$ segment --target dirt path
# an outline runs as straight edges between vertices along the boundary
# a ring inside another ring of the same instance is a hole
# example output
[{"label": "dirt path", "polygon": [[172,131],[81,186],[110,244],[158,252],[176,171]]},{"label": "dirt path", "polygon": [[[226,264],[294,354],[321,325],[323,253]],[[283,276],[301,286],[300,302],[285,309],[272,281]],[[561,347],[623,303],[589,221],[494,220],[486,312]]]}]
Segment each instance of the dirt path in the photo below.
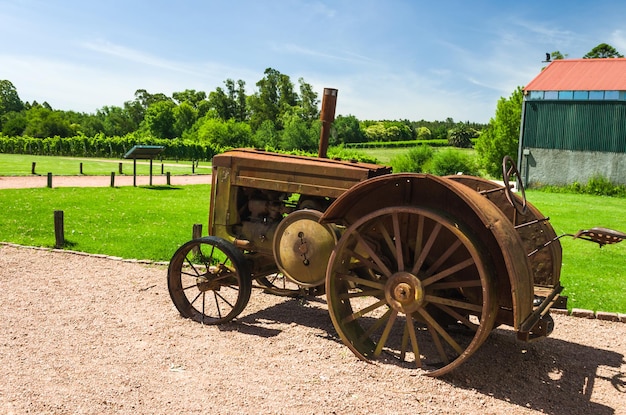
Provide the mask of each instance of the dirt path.
[{"label": "dirt path", "polygon": [[[111,176],[52,176],[52,187],[107,187],[111,185]],[[47,176],[4,176],[0,177],[0,189],[17,188],[30,188],[47,187],[48,183],[48,177]],[[211,174],[198,174],[196,175],[172,175],[170,178],[170,185],[207,184],[211,184]],[[133,176],[121,175],[115,175],[114,180],[114,186],[133,186],[134,182],[137,186],[146,186],[150,184],[150,176],[137,176],[135,180]],[[167,185],[167,176],[159,175],[152,176],[152,186]]]},{"label": "dirt path", "polygon": [[165,267],[55,251],[0,245],[0,413],[7,414],[436,414],[626,414],[626,324],[555,315],[556,327],[551,337],[535,343],[519,343],[510,329],[496,329],[475,355],[450,375],[437,379],[420,376],[419,371],[391,363],[368,364],[357,360],[336,336],[323,297],[306,301],[277,297],[254,290],[251,301],[238,320],[222,327],[204,326],[179,318],[167,292]]}]

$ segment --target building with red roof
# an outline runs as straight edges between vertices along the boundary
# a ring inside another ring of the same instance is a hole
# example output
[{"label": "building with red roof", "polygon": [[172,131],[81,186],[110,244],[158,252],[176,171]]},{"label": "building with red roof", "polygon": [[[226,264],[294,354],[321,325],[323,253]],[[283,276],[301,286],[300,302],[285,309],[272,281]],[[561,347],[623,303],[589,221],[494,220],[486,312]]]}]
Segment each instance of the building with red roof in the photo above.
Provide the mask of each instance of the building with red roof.
[{"label": "building with red roof", "polygon": [[570,59],[553,61],[525,87],[520,138],[519,169],[525,185],[564,185],[576,182],[585,183],[592,177],[601,176],[615,183],[626,184],[626,57],[605,59]]}]

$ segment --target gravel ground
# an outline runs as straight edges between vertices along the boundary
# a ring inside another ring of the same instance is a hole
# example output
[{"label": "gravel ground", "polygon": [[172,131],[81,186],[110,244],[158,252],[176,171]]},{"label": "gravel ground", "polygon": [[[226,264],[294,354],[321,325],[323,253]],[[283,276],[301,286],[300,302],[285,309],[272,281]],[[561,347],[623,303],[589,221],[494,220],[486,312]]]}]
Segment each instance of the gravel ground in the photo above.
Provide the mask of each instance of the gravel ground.
[{"label": "gravel ground", "polygon": [[203,326],[180,317],[169,299],[166,282],[166,267],[51,250],[0,245],[0,379],[0,413],[9,414],[313,414],[568,414],[626,414],[626,324],[555,315],[556,327],[551,337],[531,344],[518,342],[510,329],[496,329],[478,352],[457,370],[439,379],[420,376],[420,371],[389,363],[368,364],[360,361],[337,339],[323,297],[304,300],[276,297],[254,289],[250,303],[238,320],[221,327]]}]

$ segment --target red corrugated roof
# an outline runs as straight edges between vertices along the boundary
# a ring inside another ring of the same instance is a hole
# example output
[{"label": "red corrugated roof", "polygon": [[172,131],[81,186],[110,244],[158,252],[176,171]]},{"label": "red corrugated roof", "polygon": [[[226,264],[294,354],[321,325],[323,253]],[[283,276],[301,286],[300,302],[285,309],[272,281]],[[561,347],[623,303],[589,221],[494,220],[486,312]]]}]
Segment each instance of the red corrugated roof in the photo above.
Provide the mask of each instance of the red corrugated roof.
[{"label": "red corrugated roof", "polygon": [[552,62],[523,89],[527,91],[584,90],[588,91],[611,90],[626,91],[626,58],[608,58],[606,59],[570,59],[556,60]]}]

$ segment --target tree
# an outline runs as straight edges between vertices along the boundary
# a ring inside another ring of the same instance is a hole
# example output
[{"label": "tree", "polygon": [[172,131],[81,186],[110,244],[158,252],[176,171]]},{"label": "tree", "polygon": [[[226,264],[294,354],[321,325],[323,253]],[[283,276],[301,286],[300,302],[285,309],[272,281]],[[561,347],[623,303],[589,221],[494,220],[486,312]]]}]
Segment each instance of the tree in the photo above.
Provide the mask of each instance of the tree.
[{"label": "tree", "polygon": [[24,105],[19,96],[15,87],[10,81],[6,80],[0,80],[0,116],[13,111],[18,112],[24,110]]},{"label": "tree", "polygon": [[267,68],[264,73],[264,78],[257,82],[258,92],[248,97],[248,107],[250,111],[250,125],[255,132],[265,120],[271,120],[279,131],[283,129],[282,119],[284,114],[290,111],[291,107],[298,105],[299,101],[298,95],[294,91],[294,86],[289,77],[272,68]]},{"label": "tree", "polygon": [[26,116],[27,122],[26,127],[23,132],[23,135],[39,138],[54,137],[54,136],[65,137],[73,136],[73,131],[68,121],[63,116],[61,111],[55,111],[42,105],[33,106],[33,107],[26,112]]},{"label": "tree", "polygon": [[185,91],[179,92],[173,92],[172,97],[179,105],[185,102],[189,104],[196,109],[197,109],[200,104],[200,102],[204,101],[207,97],[206,93],[202,91],[197,91],[193,89],[186,89]]},{"label": "tree", "polygon": [[285,150],[296,150],[313,151],[318,148],[319,134],[319,121],[315,124],[311,125],[300,117],[297,113],[291,113],[285,115],[283,120],[284,128],[281,134],[280,147]]},{"label": "tree", "polygon": [[185,131],[189,130],[193,126],[197,119],[197,111],[192,105],[189,101],[182,101],[178,106],[174,108],[174,130],[176,137],[182,137]]},{"label": "tree", "polygon": [[6,80],[0,80],[0,115],[13,111],[18,112],[24,109],[24,105],[20,98],[15,87],[10,81]]},{"label": "tree", "polygon": [[176,132],[174,127],[175,121],[174,111],[176,106],[171,100],[161,100],[152,104],[147,108],[144,123],[149,132],[156,138],[160,138],[171,139],[176,137]]},{"label": "tree", "polygon": [[589,52],[583,56],[584,59],[595,58],[621,58],[624,56],[618,52],[614,47],[605,43],[601,43],[595,47]]},{"label": "tree", "polygon": [[507,155],[511,156],[514,160],[517,160],[519,138],[521,121],[521,115],[523,96],[522,87],[518,87],[508,99],[501,97],[497,104],[495,117],[491,119],[487,128],[479,137],[475,147],[481,164],[489,174],[495,177],[501,177],[502,158]]},{"label": "tree", "polygon": [[464,123],[458,123],[453,129],[449,130],[448,135],[448,144],[455,147],[464,148],[471,148],[472,144],[471,139],[477,136],[477,131],[469,127]]},{"label": "tree", "polygon": [[306,121],[311,122],[319,119],[320,115],[318,107],[319,102],[318,95],[313,89],[311,85],[305,82],[303,78],[299,78],[300,97],[300,101],[302,109],[302,115]]},{"label": "tree", "polygon": [[417,139],[422,140],[426,140],[431,139],[432,135],[430,129],[424,126],[422,126],[417,128]]},{"label": "tree", "polygon": [[332,144],[358,143],[365,141],[365,136],[360,127],[359,121],[355,116],[351,115],[346,116],[338,115],[332,124],[331,135]]}]

